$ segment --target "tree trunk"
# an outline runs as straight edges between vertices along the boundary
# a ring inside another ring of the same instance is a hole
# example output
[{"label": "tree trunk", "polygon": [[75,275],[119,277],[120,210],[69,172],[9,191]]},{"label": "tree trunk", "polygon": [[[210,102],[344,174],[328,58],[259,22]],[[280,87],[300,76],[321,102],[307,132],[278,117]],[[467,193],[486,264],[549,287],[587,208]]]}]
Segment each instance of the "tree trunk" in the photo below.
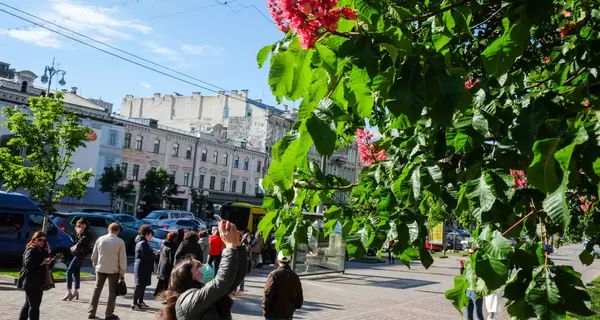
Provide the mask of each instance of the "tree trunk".
[{"label": "tree trunk", "polygon": [[49,217],[49,212],[50,211],[46,210],[44,212],[44,217],[42,230],[45,234],[46,233],[50,226]]}]

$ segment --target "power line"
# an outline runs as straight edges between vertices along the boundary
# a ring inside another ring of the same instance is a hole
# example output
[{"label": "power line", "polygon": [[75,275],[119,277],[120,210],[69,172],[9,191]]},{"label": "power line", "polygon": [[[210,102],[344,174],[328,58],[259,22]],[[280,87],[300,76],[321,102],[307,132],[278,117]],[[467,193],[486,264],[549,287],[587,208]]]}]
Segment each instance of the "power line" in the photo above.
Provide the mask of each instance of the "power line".
[{"label": "power line", "polygon": [[183,14],[208,8],[219,6],[219,4],[210,4],[212,5],[208,5],[194,8],[190,9],[162,15],[155,16],[142,20],[143,21],[149,21],[166,17],[168,17]]},{"label": "power line", "polygon": [[[141,67],[171,78],[205,90],[215,93],[219,94],[219,92],[217,91],[200,85],[156,69],[124,57],[109,51],[85,42],[81,40],[47,27],[40,24],[27,18],[25,18],[14,13],[7,11],[1,8],[0,11],[17,18],[22,20],[39,26],[51,32],[55,33],[79,43],[95,49],[120,59],[131,63]],[[231,98],[245,103],[248,101],[229,95],[225,95]],[[0,6],[1,5],[12,7],[5,4],[0,2]],[[168,69],[167,67],[162,66],[163,68]]]},{"label": "power line", "polygon": [[[246,9],[253,9],[256,11],[264,18],[269,22],[273,24],[275,24],[276,23],[261,10],[259,9],[254,5],[244,5],[239,2],[239,1],[235,0],[231,1],[219,2],[219,0],[214,0],[219,4],[225,6],[227,6],[232,12],[237,13],[238,13]],[[233,9],[230,5],[230,4],[235,3],[243,9],[237,10]]]},{"label": "power line", "polygon": [[[77,35],[94,42],[110,48],[117,51],[128,55],[153,65],[167,70],[177,74],[188,78],[224,91],[230,91],[225,89],[189,75],[183,73],[168,67],[162,65],[134,54],[128,52],[106,43],[92,38],[83,34],[73,30],[56,24],[52,22],[39,17],[14,7],[0,2],[0,4],[9,8],[16,11],[45,22],[49,24],[70,32]],[[45,26],[40,25],[40,26],[45,28]]]}]

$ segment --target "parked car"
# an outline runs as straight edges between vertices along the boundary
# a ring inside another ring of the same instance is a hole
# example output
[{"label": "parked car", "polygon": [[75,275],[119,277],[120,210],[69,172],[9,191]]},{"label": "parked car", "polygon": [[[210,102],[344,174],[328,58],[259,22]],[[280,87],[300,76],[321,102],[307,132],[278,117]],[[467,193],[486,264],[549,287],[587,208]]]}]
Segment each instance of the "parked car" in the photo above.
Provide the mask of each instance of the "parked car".
[{"label": "parked car", "polygon": [[127,214],[108,214],[106,215],[112,218],[124,227],[127,228],[137,230],[143,225],[144,225],[144,221],[141,220],[131,215]]},{"label": "parked car", "polygon": [[87,208],[80,208],[72,211],[71,212],[90,213],[114,213],[110,210],[105,209]]},{"label": "parked car", "polygon": [[186,229],[193,229],[195,228],[199,230],[207,228],[205,227],[207,226],[194,219],[167,219],[165,220],[160,220],[157,224],[157,228],[168,229],[177,229],[181,228]]},{"label": "parked car", "polygon": [[[9,193],[0,191],[0,257],[2,262],[12,263],[21,261],[27,244],[35,232],[42,230],[45,213],[41,211],[37,205],[26,196],[18,193]],[[50,220],[49,228],[46,233],[48,242],[52,250],[51,255],[59,262],[68,263],[71,258],[70,248],[73,244],[73,238],[62,230]]]},{"label": "parked car", "polygon": [[145,223],[157,225],[160,220],[173,219],[177,219],[184,218],[193,219],[194,217],[193,213],[185,211],[177,210],[154,210],[143,219],[142,219]]},{"label": "parked car", "polygon": [[93,246],[98,237],[105,235],[108,231],[108,227],[111,223],[115,222],[122,226],[118,236],[125,241],[126,246],[128,253],[133,252],[135,245],[135,237],[139,234],[137,230],[126,228],[113,218],[107,215],[103,215],[90,213],[62,213],[56,212],[52,214],[53,220],[60,229],[64,231],[72,237],[75,237],[75,224],[80,218],[84,218],[90,224],[90,231],[92,234],[92,240],[90,243],[90,250],[93,249]]}]

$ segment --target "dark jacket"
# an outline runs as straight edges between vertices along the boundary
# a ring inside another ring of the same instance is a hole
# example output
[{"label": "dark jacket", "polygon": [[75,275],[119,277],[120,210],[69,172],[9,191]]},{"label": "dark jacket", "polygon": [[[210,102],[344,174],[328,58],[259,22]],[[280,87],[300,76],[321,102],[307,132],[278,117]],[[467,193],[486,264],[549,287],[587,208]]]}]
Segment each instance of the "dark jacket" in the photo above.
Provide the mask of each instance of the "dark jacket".
[{"label": "dark jacket", "polygon": [[44,260],[48,257],[48,253],[41,248],[35,245],[33,245],[25,249],[22,266],[17,284],[17,288],[41,288],[44,283],[46,274],[47,266],[43,264]]},{"label": "dark jacket", "polygon": [[189,255],[193,256],[197,260],[202,261],[203,255],[202,249],[199,243],[195,241],[190,241],[184,240],[179,246],[175,254],[175,261],[179,261]]},{"label": "dark jacket", "polygon": [[296,309],[301,309],[303,302],[303,292],[301,283],[297,274],[287,265],[285,265],[270,273],[265,284],[262,307],[264,316],[268,318],[281,318],[283,319],[292,318]]},{"label": "dark jacket", "polygon": [[169,278],[175,262],[175,243],[171,241],[164,241],[160,251],[160,256],[158,264],[158,279],[164,280],[168,280]]},{"label": "dark jacket", "polygon": [[[238,266],[236,275],[229,292],[235,292],[238,287],[248,273],[247,270],[250,265],[246,255],[248,255],[244,246],[240,246],[237,250],[238,258]],[[220,299],[216,304],[217,311],[219,315],[221,320],[232,320],[231,310],[233,305],[233,300],[228,293]]]},{"label": "dark jacket", "polygon": [[136,244],[135,249],[135,256],[134,269],[135,285],[144,286],[149,286],[151,283],[151,277],[154,267],[154,254],[151,248],[146,240],[142,235],[138,235],[135,240]]},{"label": "dark jacket", "polygon": [[190,289],[180,295],[177,300],[175,305],[175,309],[177,320],[223,320],[217,308],[217,304],[222,298],[230,293],[238,271],[239,255],[239,248],[225,248],[222,253],[222,258],[218,272],[214,278],[199,289]]},{"label": "dark jacket", "polygon": [[90,251],[92,234],[91,233],[88,229],[86,229],[83,234],[77,234],[76,237],[76,252],[75,257],[78,259],[79,263],[82,263],[85,256],[89,254]]}]

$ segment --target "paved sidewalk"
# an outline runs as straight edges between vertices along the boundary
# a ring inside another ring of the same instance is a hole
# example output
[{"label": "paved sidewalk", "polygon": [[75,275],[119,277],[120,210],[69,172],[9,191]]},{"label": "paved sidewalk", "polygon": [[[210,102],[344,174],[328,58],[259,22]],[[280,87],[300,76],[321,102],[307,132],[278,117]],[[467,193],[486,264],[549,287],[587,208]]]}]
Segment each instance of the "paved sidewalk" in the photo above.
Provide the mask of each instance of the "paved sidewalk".
[{"label": "paved sidewalk", "polygon": [[[296,314],[295,319],[330,319],[334,320],[367,319],[371,320],[416,319],[453,320],[464,319],[444,296],[444,292],[452,286],[454,277],[458,272],[458,264],[456,256],[445,259],[437,259],[432,267],[428,270],[416,263],[411,270],[402,265],[348,263],[346,274],[334,274],[302,278],[305,297],[304,307]],[[45,292],[42,304],[42,319],[47,320],[60,320],[85,319],[94,283],[86,282],[82,284],[79,301],[64,302],[60,300],[65,292],[65,284],[57,284],[58,288]],[[261,308],[262,291],[266,276],[270,270],[263,269],[252,272],[246,280],[247,295],[235,299],[233,311],[235,320],[254,320],[263,319]],[[146,301],[152,308],[146,311],[130,311],[133,288],[133,274],[127,274],[126,280],[129,285],[128,296],[117,298],[117,308],[115,313],[123,319],[139,320],[155,318],[154,313],[162,306],[151,297],[157,280],[153,277],[153,286],[147,289]],[[16,319],[24,298],[24,293],[11,285],[0,282],[0,319]],[[574,265],[579,272],[583,271],[585,281],[589,281],[599,274],[600,262],[586,268],[582,268],[577,258],[579,247],[567,247],[560,250],[553,258],[557,263]],[[102,302],[98,309],[98,316],[102,317],[106,306]],[[496,320],[508,320],[506,312],[502,312]],[[101,302],[107,300],[106,288],[101,297]]]}]

